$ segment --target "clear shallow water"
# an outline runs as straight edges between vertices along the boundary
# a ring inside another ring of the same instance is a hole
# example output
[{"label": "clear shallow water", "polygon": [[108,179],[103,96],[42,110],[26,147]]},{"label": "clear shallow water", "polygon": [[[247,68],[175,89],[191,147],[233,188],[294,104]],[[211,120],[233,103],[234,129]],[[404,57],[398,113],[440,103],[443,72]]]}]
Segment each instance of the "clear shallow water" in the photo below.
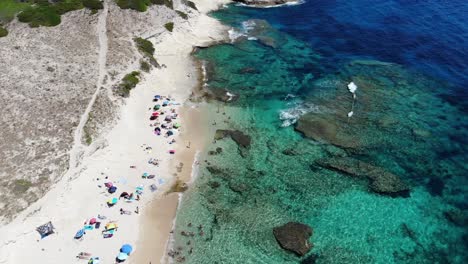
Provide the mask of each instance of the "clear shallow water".
[{"label": "clear shallow water", "polygon": [[[429,2],[408,4],[401,1],[310,1],[300,6],[261,10],[234,6],[217,12],[214,16],[235,27],[238,39],[232,43],[201,50],[196,56],[207,63],[209,90],[216,94],[224,94],[226,90],[238,96],[237,100],[226,104],[212,102],[213,112],[221,104],[226,120],[220,127],[242,131],[252,137],[252,144],[245,149],[229,139],[219,140],[207,149],[223,148],[220,154],[208,155],[195,185],[186,193],[177,219],[176,244],[188,263],[429,263],[467,263],[467,255],[466,151],[467,121],[463,90],[460,85],[465,77],[463,64],[466,58],[462,44],[466,40],[460,27],[468,26],[459,15],[464,6],[453,1],[446,5]],[[320,165],[323,160],[331,162],[344,159],[358,160],[399,176],[411,189],[409,197],[382,195],[371,191],[367,179],[352,177]],[[296,220],[309,225],[315,230],[311,240],[315,246],[307,256],[300,258],[279,248],[272,233],[272,227]],[[319,142],[306,138],[292,126],[282,127],[281,112],[297,108],[313,111],[312,118],[318,117],[338,127],[336,137],[325,137]],[[349,121],[346,117],[353,101],[345,86],[352,80],[358,84],[355,114]],[[452,27],[453,31],[431,27],[424,16],[414,16],[431,12],[433,21]],[[444,61],[435,52],[434,45],[444,47]],[[193,236],[180,235],[182,231],[193,232]],[[441,34],[445,37],[440,41],[435,37]],[[422,52],[424,56],[410,56]]]}]

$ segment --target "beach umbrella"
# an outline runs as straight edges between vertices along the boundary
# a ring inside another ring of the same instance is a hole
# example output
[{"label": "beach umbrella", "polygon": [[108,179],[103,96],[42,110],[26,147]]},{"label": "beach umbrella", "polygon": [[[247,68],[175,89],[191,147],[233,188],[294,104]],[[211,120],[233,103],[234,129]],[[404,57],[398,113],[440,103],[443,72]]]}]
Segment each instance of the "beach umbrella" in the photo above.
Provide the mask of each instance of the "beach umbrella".
[{"label": "beach umbrella", "polygon": [[111,199],[110,199],[106,202],[110,205],[113,205],[117,203],[118,202],[118,198],[113,198]]},{"label": "beach umbrella", "polygon": [[155,105],[154,105],[153,109],[155,110],[159,110],[161,106],[162,105],[157,104]]},{"label": "beach umbrella", "polygon": [[133,249],[131,245],[129,244],[125,244],[121,247],[120,252],[123,253],[124,253],[128,255],[132,252]]},{"label": "beach umbrella", "polygon": [[85,229],[81,229],[78,231],[77,232],[74,237],[75,239],[79,239],[82,238],[85,233]]},{"label": "beach umbrella", "polygon": [[115,186],[113,186],[109,188],[108,191],[110,193],[114,193],[117,189],[117,187]]},{"label": "beach umbrella", "polygon": [[152,116],[157,116],[155,117],[159,116],[159,112],[154,112],[153,111]]},{"label": "beach umbrella", "polygon": [[100,262],[100,261],[99,257],[95,257],[91,258],[88,262],[88,264],[99,264]]},{"label": "beach umbrella", "polygon": [[123,261],[127,259],[128,258],[128,254],[122,253],[121,251],[117,257],[118,260]]},{"label": "beach umbrella", "polygon": [[108,223],[107,223],[105,227],[107,229],[105,230],[109,230],[116,229],[118,227],[116,223],[112,222]]}]

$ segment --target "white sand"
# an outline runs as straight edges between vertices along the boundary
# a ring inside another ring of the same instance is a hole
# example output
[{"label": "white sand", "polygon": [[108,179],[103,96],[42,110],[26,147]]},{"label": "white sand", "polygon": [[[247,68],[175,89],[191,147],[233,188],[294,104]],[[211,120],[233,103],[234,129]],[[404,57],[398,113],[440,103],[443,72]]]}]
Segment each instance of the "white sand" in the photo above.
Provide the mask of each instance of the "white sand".
[{"label": "white sand", "polygon": [[[101,258],[101,263],[113,263],[121,245],[128,243],[134,245],[134,251],[138,252],[137,242],[139,235],[139,224],[143,222],[138,218],[145,212],[145,205],[161,196],[168,187],[176,170],[175,166],[181,158],[179,154],[169,155],[167,150],[179,147],[168,144],[169,138],[153,135],[148,118],[151,112],[147,109],[153,106],[152,97],[156,94],[166,95],[170,94],[177,102],[182,103],[187,99],[197,82],[197,75],[194,64],[189,55],[194,45],[205,45],[209,42],[223,38],[224,28],[215,20],[203,14],[229,0],[193,0],[201,12],[200,16],[194,13],[188,22],[176,25],[173,33],[165,33],[151,40],[157,42],[155,56],[161,64],[165,64],[167,68],[157,69],[146,75],[142,83],[133,90],[130,97],[121,109],[120,118],[115,127],[106,135],[93,144],[96,149],[86,151],[80,166],[69,171],[46,195],[23,212],[11,223],[0,228],[0,263],[62,263],[87,262],[78,260],[74,257],[83,250]],[[145,191],[140,202],[127,203],[121,200],[112,208],[107,207],[106,200],[119,195],[122,191],[133,192],[138,185],[145,185]],[[84,222],[98,214],[105,215],[108,220],[102,220],[101,230],[88,230],[83,241],[74,240],[73,236],[82,227]],[[36,227],[52,220],[57,233],[40,240],[39,234],[35,231]],[[147,187],[157,181],[141,179],[142,172],[153,174],[165,181],[157,193],[152,194]],[[110,219],[118,222],[119,228],[113,238],[103,239],[100,232]],[[118,189],[114,195],[108,194],[103,187],[97,188],[104,183],[104,176],[108,176],[110,181],[114,182]],[[171,202],[169,213],[164,212],[160,216],[170,222],[173,215],[175,203]],[[119,208],[134,211],[137,205],[140,209],[140,214],[120,215]],[[148,158],[158,158],[162,160],[159,167],[147,164]],[[155,250],[164,253],[158,243],[156,249],[146,246],[140,250]],[[136,263],[131,256],[126,263]],[[145,146],[153,147],[151,151],[144,151]],[[189,129],[184,127],[181,132],[186,134]],[[158,213],[153,208],[152,215],[157,217]],[[185,164],[185,169],[190,168],[191,164]],[[135,165],[137,169],[131,169],[129,165]],[[158,264],[160,260],[150,260]],[[159,208],[166,208],[160,204]]]}]

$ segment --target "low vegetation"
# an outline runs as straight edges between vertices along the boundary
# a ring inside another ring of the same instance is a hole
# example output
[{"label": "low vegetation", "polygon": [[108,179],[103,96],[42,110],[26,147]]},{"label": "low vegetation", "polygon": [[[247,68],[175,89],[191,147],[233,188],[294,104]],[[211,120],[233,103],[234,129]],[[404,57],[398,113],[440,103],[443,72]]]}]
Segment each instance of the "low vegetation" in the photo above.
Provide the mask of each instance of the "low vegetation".
[{"label": "low vegetation", "polygon": [[169,22],[164,25],[164,26],[168,31],[172,32],[174,27],[174,23],[173,22]]},{"label": "low vegetation", "polygon": [[131,90],[136,87],[140,80],[139,78],[140,76],[140,72],[138,71],[134,71],[124,76],[120,84],[119,84],[117,93],[121,96],[124,97],[128,97],[130,93]]},{"label": "low vegetation", "polygon": [[32,182],[27,180],[21,179],[16,179],[13,183],[13,192],[16,194],[24,194],[31,186],[32,188]]},{"label": "low vegetation", "polygon": [[0,25],[0,37],[4,37],[8,35],[8,33],[7,29],[6,29]]},{"label": "low vegetation", "polygon": [[173,9],[173,4],[172,0],[115,0],[115,1],[120,8],[125,9],[130,9],[135,10],[141,12],[145,12],[149,6],[154,5],[152,4],[159,5],[164,5],[172,9]]},{"label": "low vegetation", "polygon": [[159,65],[157,61],[154,57],[155,48],[154,47],[152,43],[148,40],[138,37],[139,38],[134,38],[134,41],[137,47],[137,48],[149,62],[149,63],[155,67],[159,67]]},{"label": "low vegetation", "polygon": [[30,4],[14,0],[0,0],[0,23],[6,23],[14,19],[15,15],[29,6],[30,6]]},{"label": "low vegetation", "polygon": [[198,10],[194,2],[190,1],[184,1],[185,5],[186,5],[193,9],[198,11]]},{"label": "low vegetation", "polygon": [[188,19],[188,15],[185,13],[181,11],[177,10],[175,12],[181,17],[184,19]]},{"label": "low vegetation", "polygon": [[55,1],[39,0],[32,0],[20,2],[21,1],[7,0],[2,0],[0,3],[0,21],[7,22],[13,19],[16,14],[20,22],[28,23],[31,27],[48,26],[55,26],[61,23],[61,15],[71,11],[87,8],[97,12],[98,9],[102,9],[104,4],[99,0],[59,0]]},{"label": "low vegetation", "polygon": [[141,60],[140,63],[140,69],[143,71],[148,73],[151,69],[151,65],[147,62],[145,60]]},{"label": "low vegetation", "polygon": [[151,0],[154,4],[159,5],[164,5],[171,9],[173,9],[173,0]]}]

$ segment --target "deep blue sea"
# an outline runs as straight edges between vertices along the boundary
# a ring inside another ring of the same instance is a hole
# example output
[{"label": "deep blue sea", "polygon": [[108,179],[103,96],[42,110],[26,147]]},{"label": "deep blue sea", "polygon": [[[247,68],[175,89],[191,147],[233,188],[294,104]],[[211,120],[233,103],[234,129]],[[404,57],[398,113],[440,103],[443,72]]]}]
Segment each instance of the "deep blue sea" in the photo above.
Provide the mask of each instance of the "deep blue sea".
[{"label": "deep blue sea", "polygon": [[[199,50],[194,56],[204,64],[208,104],[204,105],[217,121],[209,125],[233,132],[230,136],[218,131],[213,142],[202,155],[202,164],[196,181],[184,195],[177,219],[175,237],[177,260],[197,263],[468,263],[468,203],[466,196],[468,189],[468,119],[467,115],[468,53],[468,6],[464,1],[367,1],[320,1],[308,0],[299,5],[262,9],[231,5],[211,15],[232,28],[229,32],[232,41]],[[298,256],[281,248],[273,235],[273,228],[292,221],[307,224],[314,230],[310,240],[313,246],[305,256]],[[354,95],[347,89],[351,81],[358,86]]]}]

